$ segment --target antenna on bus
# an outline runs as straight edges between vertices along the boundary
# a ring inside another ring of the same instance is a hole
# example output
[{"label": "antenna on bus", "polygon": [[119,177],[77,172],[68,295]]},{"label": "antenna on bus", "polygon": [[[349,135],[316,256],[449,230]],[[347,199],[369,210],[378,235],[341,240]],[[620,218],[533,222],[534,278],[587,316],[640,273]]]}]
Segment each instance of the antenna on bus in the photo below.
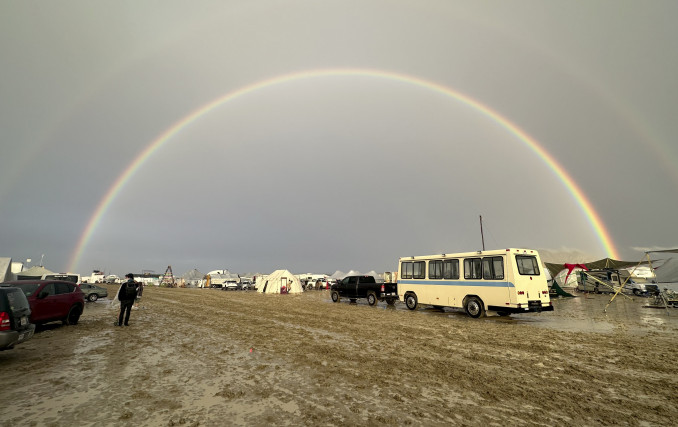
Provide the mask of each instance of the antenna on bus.
[{"label": "antenna on bus", "polygon": [[485,250],[484,239],[482,223],[482,215],[480,215],[480,228],[481,234],[482,248],[483,252]]}]

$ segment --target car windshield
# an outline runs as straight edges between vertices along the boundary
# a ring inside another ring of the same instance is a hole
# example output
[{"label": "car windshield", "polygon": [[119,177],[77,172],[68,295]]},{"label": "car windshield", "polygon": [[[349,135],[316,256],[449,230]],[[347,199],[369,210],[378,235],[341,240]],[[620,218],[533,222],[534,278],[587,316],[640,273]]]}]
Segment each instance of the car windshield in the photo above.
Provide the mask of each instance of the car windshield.
[{"label": "car windshield", "polygon": [[21,289],[26,296],[29,296],[33,294],[37,290],[40,285],[36,283],[27,283],[25,284],[15,284],[11,285]]}]

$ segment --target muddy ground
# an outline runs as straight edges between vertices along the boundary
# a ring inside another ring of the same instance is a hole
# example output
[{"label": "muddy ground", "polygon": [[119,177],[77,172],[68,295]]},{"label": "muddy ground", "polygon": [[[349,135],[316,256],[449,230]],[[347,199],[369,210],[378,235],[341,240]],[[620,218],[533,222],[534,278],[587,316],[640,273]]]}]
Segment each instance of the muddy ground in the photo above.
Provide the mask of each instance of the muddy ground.
[{"label": "muddy ground", "polygon": [[411,312],[402,305],[369,307],[365,303],[331,302],[327,291],[313,291],[298,295],[267,295],[241,291],[147,288],[138,310],[133,311],[129,328],[113,326],[116,314],[104,300],[88,304],[78,326],[50,325],[40,328],[32,340],[1,353],[0,424],[4,426],[53,426],[138,425],[160,426],[287,425],[675,425],[678,415],[678,362],[675,349],[678,332],[678,308],[671,311],[643,308],[648,299],[616,299],[605,314],[602,310],[610,296],[594,295],[555,300],[555,312],[473,320],[458,311],[423,308]]}]

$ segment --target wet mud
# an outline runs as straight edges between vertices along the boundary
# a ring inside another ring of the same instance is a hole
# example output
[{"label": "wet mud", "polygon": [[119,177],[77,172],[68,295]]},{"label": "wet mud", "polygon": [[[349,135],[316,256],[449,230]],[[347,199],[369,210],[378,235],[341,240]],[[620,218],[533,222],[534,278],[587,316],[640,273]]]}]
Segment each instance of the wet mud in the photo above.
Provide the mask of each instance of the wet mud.
[{"label": "wet mud", "polygon": [[332,303],[328,291],[313,291],[298,295],[263,295],[256,292],[147,288],[138,308],[132,314],[129,327],[113,327],[117,312],[108,308],[108,301],[90,302],[77,326],[51,325],[41,328],[32,340],[0,354],[2,378],[0,419],[3,426],[140,425],[162,426],[289,425],[674,425],[678,415],[678,374],[675,344],[678,333],[678,310],[645,309],[647,298],[618,298],[603,312],[610,295],[583,295],[573,299],[554,299],[555,312],[471,319],[458,310],[422,307],[410,312],[403,304],[368,306],[364,301]]}]

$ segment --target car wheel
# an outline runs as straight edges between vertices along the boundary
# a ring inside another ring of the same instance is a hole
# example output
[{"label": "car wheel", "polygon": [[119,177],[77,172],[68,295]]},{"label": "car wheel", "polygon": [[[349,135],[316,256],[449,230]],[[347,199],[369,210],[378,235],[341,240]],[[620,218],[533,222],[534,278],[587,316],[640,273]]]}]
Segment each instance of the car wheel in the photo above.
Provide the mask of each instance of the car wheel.
[{"label": "car wheel", "polygon": [[485,312],[482,301],[476,297],[469,297],[466,302],[465,306],[465,310],[468,315],[473,318],[478,318],[484,316]]},{"label": "car wheel", "polygon": [[410,293],[406,295],[405,300],[406,305],[408,309],[413,310],[417,309],[418,301],[416,294],[412,293]]},{"label": "car wheel", "polygon": [[88,301],[93,302],[97,301],[98,297],[99,296],[95,293],[92,293],[87,296]]},{"label": "car wheel", "polygon": [[637,296],[641,296],[642,294],[643,293],[639,290],[641,289],[633,289],[633,294]]},{"label": "car wheel", "polygon": [[331,294],[331,298],[334,303],[339,302],[340,298],[339,293],[337,291],[333,291]]},{"label": "car wheel", "polygon": [[353,298],[351,298],[350,301],[352,303],[356,303],[357,301],[357,299]]},{"label": "car wheel", "polygon": [[81,308],[77,305],[73,305],[70,309],[66,319],[62,322],[66,325],[77,325],[78,322],[82,312]]},{"label": "car wheel", "polygon": [[370,292],[367,296],[367,301],[370,306],[373,306],[377,304],[377,298],[374,292]]}]

